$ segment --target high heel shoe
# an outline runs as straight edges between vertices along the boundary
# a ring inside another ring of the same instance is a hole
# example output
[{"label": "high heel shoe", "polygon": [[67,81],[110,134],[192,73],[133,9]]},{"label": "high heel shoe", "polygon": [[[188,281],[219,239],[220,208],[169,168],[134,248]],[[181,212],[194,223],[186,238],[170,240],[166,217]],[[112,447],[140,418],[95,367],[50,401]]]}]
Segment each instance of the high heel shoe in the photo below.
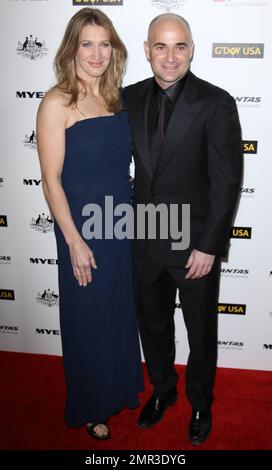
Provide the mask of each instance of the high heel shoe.
[{"label": "high heel shoe", "polygon": [[[104,440],[109,439],[110,435],[110,431],[108,426],[106,422],[90,422],[92,423],[87,423],[86,428],[89,435],[98,440]],[[95,429],[96,427],[102,425],[105,429],[106,427],[106,432],[104,433],[103,431],[100,435]]]}]

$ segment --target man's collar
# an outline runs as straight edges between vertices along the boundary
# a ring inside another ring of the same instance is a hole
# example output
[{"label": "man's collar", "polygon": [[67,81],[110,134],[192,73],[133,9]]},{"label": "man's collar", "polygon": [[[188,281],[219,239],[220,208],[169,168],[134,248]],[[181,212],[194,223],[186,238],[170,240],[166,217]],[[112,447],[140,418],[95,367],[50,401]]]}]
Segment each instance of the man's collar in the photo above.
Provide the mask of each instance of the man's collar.
[{"label": "man's collar", "polygon": [[162,89],[156,81],[157,80],[153,79],[154,91],[154,96],[156,96],[158,92],[165,93],[174,105],[176,103],[185,84],[188,75],[187,71],[186,75],[169,87],[165,89]]}]

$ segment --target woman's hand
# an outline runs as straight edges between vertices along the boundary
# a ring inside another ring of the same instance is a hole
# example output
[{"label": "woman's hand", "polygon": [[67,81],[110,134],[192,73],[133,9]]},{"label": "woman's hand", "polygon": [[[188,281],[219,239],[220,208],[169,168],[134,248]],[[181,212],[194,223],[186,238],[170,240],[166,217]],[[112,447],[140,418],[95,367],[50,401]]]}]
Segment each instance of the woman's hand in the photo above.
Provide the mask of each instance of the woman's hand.
[{"label": "woman's hand", "polygon": [[86,286],[88,282],[91,282],[92,280],[91,268],[97,269],[97,267],[93,252],[91,250],[85,242],[79,237],[77,240],[69,244],[69,248],[74,275],[78,282],[80,286]]}]

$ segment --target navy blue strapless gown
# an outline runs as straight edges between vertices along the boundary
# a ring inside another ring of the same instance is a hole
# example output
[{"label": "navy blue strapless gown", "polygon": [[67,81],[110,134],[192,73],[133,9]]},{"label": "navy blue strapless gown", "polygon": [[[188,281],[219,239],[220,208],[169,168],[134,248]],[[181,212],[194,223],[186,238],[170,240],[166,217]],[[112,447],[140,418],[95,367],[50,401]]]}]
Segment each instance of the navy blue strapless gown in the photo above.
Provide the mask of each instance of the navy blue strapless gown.
[{"label": "navy blue strapless gown", "polygon": [[[85,240],[94,253],[98,269],[92,271],[93,281],[85,287],[80,287],[73,274],[68,247],[57,224],[55,224],[59,267],[60,319],[64,365],[67,393],[65,416],[66,423],[71,426],[80,426],[92,421],[104,421],[111,415],[126,406],[134,408],[138,405],[137,393],[143,388],[140,360],[140,353],[133,293],[132,274],[131,241],[127,239],[97,239]],[[86,221],[86,216],[82,216],[82,208],[89,203],[95,203],[103,208],[106,195],[113,196],[113,205],[124,203],[130,204],[132,189],[129,180],[129,165],[131,157],[131,135],[127,113],[123,112],[113,116],[105,116],[82,120],[66,130],[66,148],[64,165],[61,178],[63,187],[68,200],[74,222],[82,235],[82,224]]]}]

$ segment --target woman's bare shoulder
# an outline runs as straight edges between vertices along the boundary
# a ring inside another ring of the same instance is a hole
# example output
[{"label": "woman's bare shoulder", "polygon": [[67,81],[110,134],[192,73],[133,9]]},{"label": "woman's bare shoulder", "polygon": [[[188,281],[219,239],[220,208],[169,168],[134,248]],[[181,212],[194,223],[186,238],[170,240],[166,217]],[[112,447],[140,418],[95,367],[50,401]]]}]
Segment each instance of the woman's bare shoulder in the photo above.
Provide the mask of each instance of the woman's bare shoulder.
[{"label": "woman's bare shoulder", "polygon": [[39,107],[38,113],[38,117],[44,116],[45,117],[60,118],[66,121],[68,117],[69,113],[69,95],[68,95],[58,88],[54,87],[49,90],[45,95],[42,100]]},{"label": "woman's bare shoulder", "polygon": [[47,91],[44,96],[41,103],[42,105],[46,105],[50,107],[53,106],[61,107],[65,107],[69,106],[69,95],[57,87],[54,87]]}]

